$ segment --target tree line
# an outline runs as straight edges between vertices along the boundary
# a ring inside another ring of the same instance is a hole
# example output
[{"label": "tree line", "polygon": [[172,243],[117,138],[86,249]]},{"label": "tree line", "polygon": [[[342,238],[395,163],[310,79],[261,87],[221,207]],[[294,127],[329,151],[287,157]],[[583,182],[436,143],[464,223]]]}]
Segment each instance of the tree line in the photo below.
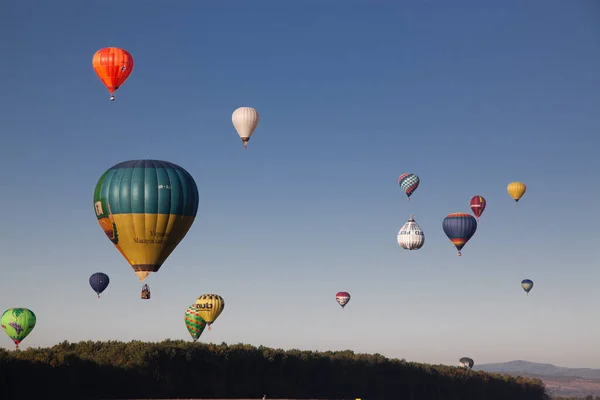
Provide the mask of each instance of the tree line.
[{"label": "tree line", "polygon": [[62,399],[188,398],[261,398],[265,393],[268,398],[323,399],[414,400],[549,400],[542,381],[537,379],[494,374],[443,365],[431,365],[386,358],[379,354],[359,354],[349,350],[324,352],[276,349],[262,346],[258,347],[245,344],[208,344],[166,340],[160,343],[104,341],[63,342],[48,348],[33,348],[17,351],[0,350],[0,399],[42,399],[58,395]]}]

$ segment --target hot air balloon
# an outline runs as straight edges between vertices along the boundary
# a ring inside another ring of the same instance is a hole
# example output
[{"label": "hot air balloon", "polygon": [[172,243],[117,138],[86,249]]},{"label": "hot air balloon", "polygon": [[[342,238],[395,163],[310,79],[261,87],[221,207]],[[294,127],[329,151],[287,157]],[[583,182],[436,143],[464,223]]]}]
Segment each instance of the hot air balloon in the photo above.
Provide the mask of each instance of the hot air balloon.
[{"label": "hot air balloon", "polygon": [[424,242],[424,233],[415,221],[412,213],[409,219],[402,227],[399,231],[397,237],[398,244],[404,249],[411,250],[415,250],[419,249],[423,246]]},{"label": "hot air balloon", "polygon": [[478,196],[473,196],[471,200],[470,201],[470,207],[474,214],[477,220],[477,221],[484,211],[486,207],[486,201],[484,197],[477,195]]},{"label": "hot air balloon", "polygon": [[468,357],[462,357],[459,361],[461,367],[470,369],[473,367],[474,363],[473,359],[472,359]]},{"label": "hot air balloon", "polygon": [[477,221],[472,215],[464,213],[452,213],[447,215],[443,221],[442,227],[446,235],[452,242],[458,251],[458,256],[461,256],[461,250],[475,233],[477,228]]},{"label": "hot air balloon", "polygon": [[523,289],[527,294],[527,296],[529,292],[532,288],[534,284],[532,280],[528,279],[524,279],[521,283],[521,285]]},{"label": "hot air balloon", "polygon": [[526,186],[524,183],[520,182],[511,182],[507,187],[508,194],[513,198],[517,204],[521,197],[525,194],[526,190]]},{"label": "hot air balloon", "polygon": [[185,312],[184,319],[186,327],[194,342],[198,340],[204,330],[206,326],[206,322],[200,315],[197,308],[197,304],[193,304],[188,307]]},{"label": "hot air balloon", "polygon": [[1,326],[5,332],[14,342],[18,351],[19,345],[33,330],[36,324],[36,316],[31,310],[24,308],[12,308],[5,311],[0,318],[0,322]]},{"label": "hot air balloon", "polygon": [[337,303],[342,307],[342,310],[349,301],[350,301],[351,297],[349,293],[347,292],[338,292],[336,295],[336,299]]},{"label": "hot air balloon", "polygon": [[232,117],[232,121],[234,126],[244,145],[244,149],[247,149],[247,144],[251,137],[259,122],[259,114],[257,110],[251,107],[240,107],[233,111]]},{"label": "hot air balloon", "polygon": [[401,189],[405,192],[409,201],[411,196],[419,186],[420,180],[416,174],[412,173],[406,173],[401,175],[398,179],[399,184]]},{"label": "hot air balloon", "polygon": [[98,222],[106,235],[129,263],[142,283],[151,272],[157,272],[168,257],[185,236],[194,221],[198,208],[199,198],[197,186],[191,175],[181,167],[170,162],[154,160],[132,160],[117,164],[109,169],[100,177],[94,192],[94,206]]},{"label": "hot air balloon", "polygon": [[100,294],[106,289],[110,281],[109,276],[103,273],[99,272],[91,275],[89,279],[89,283],[92,288],[97,294],[98,298],[100,298]]},{"label": "hot air balloon", "polygon": [[197,298],[196,303],[196,308],[199,315],[206,321],[209,330],[211,330],[211,326],[223,311],[225,305],[224,300],[222,297],[216,294],[204,294]]},{"label": "hot air balloon", "polygon": [[115,100],[114,92],[119,89],[130,75],[134,66],[134,61],[132,55],[124,49],[113,47],[109,47],[98,50],[93,56],[92,63],[94,70],[100,79],[106,87],[111,95],[110,100],[113,101]]}]

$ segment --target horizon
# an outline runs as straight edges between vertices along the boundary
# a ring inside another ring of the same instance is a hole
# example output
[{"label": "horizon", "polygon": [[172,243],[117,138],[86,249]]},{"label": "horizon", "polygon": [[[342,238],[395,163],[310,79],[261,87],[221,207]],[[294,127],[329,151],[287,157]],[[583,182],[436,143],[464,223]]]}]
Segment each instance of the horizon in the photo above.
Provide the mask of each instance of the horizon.
[{"label": "horizon", "polygon": [[[183,320],[185,309],[205,292],[222,295],[226,309],[199,340],[206,343],[236,343],[322,351],[343,349],[430,364],[457,365],[460,357],[471,356],[477,365],[520,359],[572,368],[600,368],[600,340],[594,333],[600,325],[593,317],[600,301],[597,235],[599,189],[593,171],[600,171],[600,76],[600,9],[595,1],[513,1],[483,5],[474,0],[382,3],[352,0],[340,5],[310,0],[296,4],[267,0],[250,4],[238,0],[210,5],[187,1],[169,7],[153,2],[106,7],[104,3],[66,1],[64,8],[45,2],[4,4],[0,16],[0,42],[11,61],[0,64],[5,86],[1,94],[0,209],[5,210],[1,238],[0,311],[23,306],[37,314],[37,326],[21,344],[22,349],[89,340],[191,340]],[[93,191],[102,173],[117,163],[137,158],[171,161],[190,172],[199,189],[199,207],[194,224],[158,272],[147,277],[153,298],[140,300],[141,284],[130,265],[103,233],[94,214]],[[114,102],[91,66],[94,52],[110,45],[128,50],[136,61],[132,74],[117,92]],[[448,213],[470,212],[469,199],[480,194],[488,201],[473,238],[463,247],[461,258],[441,228]],[[261,119],[245,151],[230,116],[239,106],[256,107]],[[411,214],[426,236],[423,248],[412,251],[400,249],[395,236]],[[417,173],[421,183],[408,202],[397,181],[402,173]],[[111,283],[98,300],[87,279],[95,272],[107,273]],[[527,192],[516,205],[505,189],[513,180],[527,184]],[[338,291],[348,291],[352,298],[343,310],[334,300]],[[527,296],[519,284],[526,277],[535,283]],[[14,343],[2,332],[0,347],[14,350]]]}]

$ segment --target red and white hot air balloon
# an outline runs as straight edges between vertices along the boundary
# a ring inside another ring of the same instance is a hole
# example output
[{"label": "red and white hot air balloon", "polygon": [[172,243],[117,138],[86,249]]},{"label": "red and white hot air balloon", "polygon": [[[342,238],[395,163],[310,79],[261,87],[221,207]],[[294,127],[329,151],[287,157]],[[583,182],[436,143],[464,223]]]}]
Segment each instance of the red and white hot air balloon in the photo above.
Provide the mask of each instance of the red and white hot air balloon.
[{"label": "red and white hot air balloon", "polygon": [[344,308],[346,304],[350,301],[351,296],[350,295],[348,292],[338,292],[336,295],[336,300],[341,307]]},{"label": "red and white hot air balloon", "polygon": [[477,220],[477,222],[484,211],[487,203],[484,197],[480,196],[481,195],[477,195],[472,197],[470,201],[470,207],[474,214]]}]

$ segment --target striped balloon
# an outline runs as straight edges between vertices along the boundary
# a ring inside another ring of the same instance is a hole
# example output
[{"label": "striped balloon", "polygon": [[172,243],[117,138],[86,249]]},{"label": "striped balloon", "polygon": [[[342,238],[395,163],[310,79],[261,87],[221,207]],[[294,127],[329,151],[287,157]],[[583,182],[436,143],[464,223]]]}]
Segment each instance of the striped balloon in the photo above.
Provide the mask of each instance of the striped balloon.
[{"label": "striped balloon", "polygon": [[458,256],[461,256],[461,250],[475,233],[477,228],[477,221],[472,215],[465,213],[450,213],[444,219],[442,225],[444,231],[447,236],[452,242],[458,251]]},{"label": "striped balloon", "polygon": [[94,192],[94,206],[98,221],[104,232],[130,264],[141,282],[152,272],[157,272],[171,253],[185,236],[193,223],[198,209],[199,198],[197,186],[191,175],[181,167],[170,162],[155,160],[133,160],[120,163],[110,168],[100,177]]},{"label": "striped balloon", "polygon": [[401,189],[405,192],[409,201],[411,196],[418,187],[420,182],[419,178],[416,174],[412,173],[405,173],[400,176],[398,180],[399,185]]},{"label": "striped balloon", "polygon": [[125,82],[132,72],[134,67],[134,60],[131,54],[127,51],[123,49],[112,47],[99,49],[94,55],[92,61],[92,65],[94,70],[111,95],[110,100],[115,100],[114,92],[119,89],[121,85]]}]

